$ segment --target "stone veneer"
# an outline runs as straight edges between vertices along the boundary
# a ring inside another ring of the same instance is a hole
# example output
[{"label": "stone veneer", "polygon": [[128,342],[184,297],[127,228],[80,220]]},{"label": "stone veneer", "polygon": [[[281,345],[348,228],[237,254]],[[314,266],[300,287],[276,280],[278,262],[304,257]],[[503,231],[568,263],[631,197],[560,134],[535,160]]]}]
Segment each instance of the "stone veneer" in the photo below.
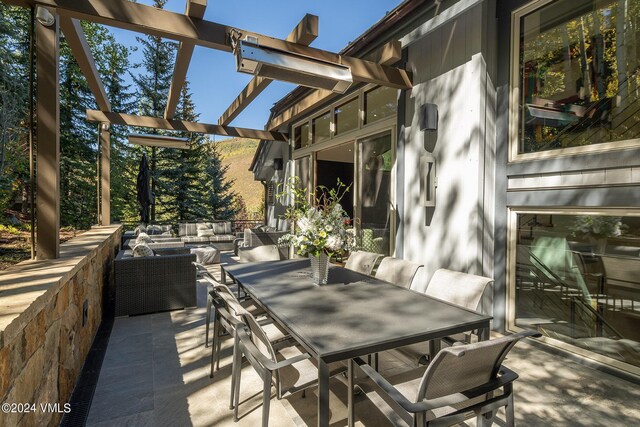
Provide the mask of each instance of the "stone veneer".
[{"label": "stone veneer", "polygon": [[[85,233],[62,244],[60,259],[41,261],[26,261],[0,273],[0,403],[27,403],[36,405],[36,411],[28,413],[6,413],[0,410],[0,426],[50,426],[59,424],[63,413],[40,411],[40,404],[59,403],[61,409],[68,402],[102,318],[103,298],[107,289],[112,289],[113,271],[113,260],[119,248],[122,230],[121,225],[95,227]],[[88,300],[88,314],[86,325],[82,324],[83,302]]]}]

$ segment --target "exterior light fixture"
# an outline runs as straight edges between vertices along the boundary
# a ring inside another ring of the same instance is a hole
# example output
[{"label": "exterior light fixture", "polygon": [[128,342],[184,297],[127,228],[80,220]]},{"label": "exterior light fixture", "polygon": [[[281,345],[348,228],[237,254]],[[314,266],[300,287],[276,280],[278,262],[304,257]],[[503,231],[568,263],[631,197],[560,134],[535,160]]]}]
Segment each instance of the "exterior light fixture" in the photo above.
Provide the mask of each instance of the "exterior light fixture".
[{"label": "exterior light fixture", "polygon": [[235,40],[234,45],[234,52],[236,59],[237,71],[277,80],[285,81],[304,86],[329,90],[339,93],[343,93],[352,85],[353,81],[350,68],[339,64],[324,61],[291,52],[278,50],[259,45],[256,37],[248,37],[243,40]]},{"label": "exterior light fixture", "polygon": [[187,138],[183,138],[159,135],[143,134],[137,134],[133,135],[129,135],[128,138],[129,143],[133,144],[146,146],[168,148],[185,149],[189,149],[189,141]]},{"label": "exterior light fixture", "polygon": [[52,26],[55,22],[55,16],[47,9],[43,7],[39,6],[37,6],[36,11],[36,18],[39,23],[43,25],[48,27]]},{"label": "exterior light fixture", "polygon": [[102,131],[109,131],[110,129],[110,124],[107,122],[101,123],[101,127],[100,125]]},{"label": "exterior light fixture", "polygon": [[438,129],[438,106],[435,104],[428,103],[424,104],[420,107],[420,131],[434,131]]}]

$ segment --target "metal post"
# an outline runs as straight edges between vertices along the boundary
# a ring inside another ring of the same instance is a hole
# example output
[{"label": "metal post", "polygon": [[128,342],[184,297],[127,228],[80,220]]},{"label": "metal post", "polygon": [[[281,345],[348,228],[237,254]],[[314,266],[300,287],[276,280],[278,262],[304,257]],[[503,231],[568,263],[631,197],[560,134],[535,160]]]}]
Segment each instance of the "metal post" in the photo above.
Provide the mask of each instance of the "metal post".
[{"label": "metal post", "polygon": [[51,259],[59,257],[60,249],[59,239],[60,217],[60,124],[59,101],[59,21],[57,17],[51,26],[46,26],[37,21],[35,27],[36,36],[37,90],[37,164],[37,174],[36,178],[37,186],[37,259]]}]

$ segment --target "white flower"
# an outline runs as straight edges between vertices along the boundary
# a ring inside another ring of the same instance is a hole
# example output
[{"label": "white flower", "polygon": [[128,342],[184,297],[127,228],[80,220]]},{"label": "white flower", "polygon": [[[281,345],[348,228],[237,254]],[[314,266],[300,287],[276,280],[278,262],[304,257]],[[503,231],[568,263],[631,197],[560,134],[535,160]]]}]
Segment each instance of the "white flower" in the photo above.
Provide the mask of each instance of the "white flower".
[{"label": "white flower", "polygon": [[327,239],[326,248],[331,251],[336,251],[342,249],[343,245],[343,241],[341,237],[338,235],[330,235]]}]

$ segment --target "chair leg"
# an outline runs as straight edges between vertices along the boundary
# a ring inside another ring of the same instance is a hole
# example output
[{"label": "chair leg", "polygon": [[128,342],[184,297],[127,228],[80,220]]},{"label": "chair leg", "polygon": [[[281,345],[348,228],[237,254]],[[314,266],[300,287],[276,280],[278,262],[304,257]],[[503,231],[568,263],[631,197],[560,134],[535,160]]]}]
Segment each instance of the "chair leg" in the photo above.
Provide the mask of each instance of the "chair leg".
[{"label": "chair leg", "polygon": [[213,339],[211,347],[210,378],[214,378],[214,368],[216,357],[216,350],[218,346],[218,343],[220,339],[219,334],[220,323],[219,319],[215,316],[213,332]]},{"label": "chair leg", "polygon": [[234,422],[236,422],[240,419],[238,418],[239,398],[241,378],[241,368],[239,365],[236,369],[235,376],[234,387],[235,387],[233,400],[234,402]]},{"label": "chair leg", "polygon": [[514,414],[514,398],[512,393],[508,398],[507,405],[505,409],[506,415],[506,425],[507,427],[511,427],[515,425]]},{"label": "chair leg", "polygon": [[205,343],[205,347],[208,347],[209,334],[210,328],[211,312],[212,304],[212,300],[210,295],[208,295],[207,307],[206,314],[206,332]]},{"label": "chair leg", "polygon": [[271,372],[268,370],[264,377],[263,394],[262,424],[262,427],[268,427],[269,421],[269,415],[271,395]]},{"label": "chair leg", "polygon": [[234,406],[238,404],[238,402],[234,400],[235,396],[236,380],[237,371],[241,370],[242,356],[239,349],[238,340],[237,336],[234,336],[233,358],[232,367],[232,374],[231,378],[232,382],[231,384],[230,403],[230,409],[234,409]]}]

